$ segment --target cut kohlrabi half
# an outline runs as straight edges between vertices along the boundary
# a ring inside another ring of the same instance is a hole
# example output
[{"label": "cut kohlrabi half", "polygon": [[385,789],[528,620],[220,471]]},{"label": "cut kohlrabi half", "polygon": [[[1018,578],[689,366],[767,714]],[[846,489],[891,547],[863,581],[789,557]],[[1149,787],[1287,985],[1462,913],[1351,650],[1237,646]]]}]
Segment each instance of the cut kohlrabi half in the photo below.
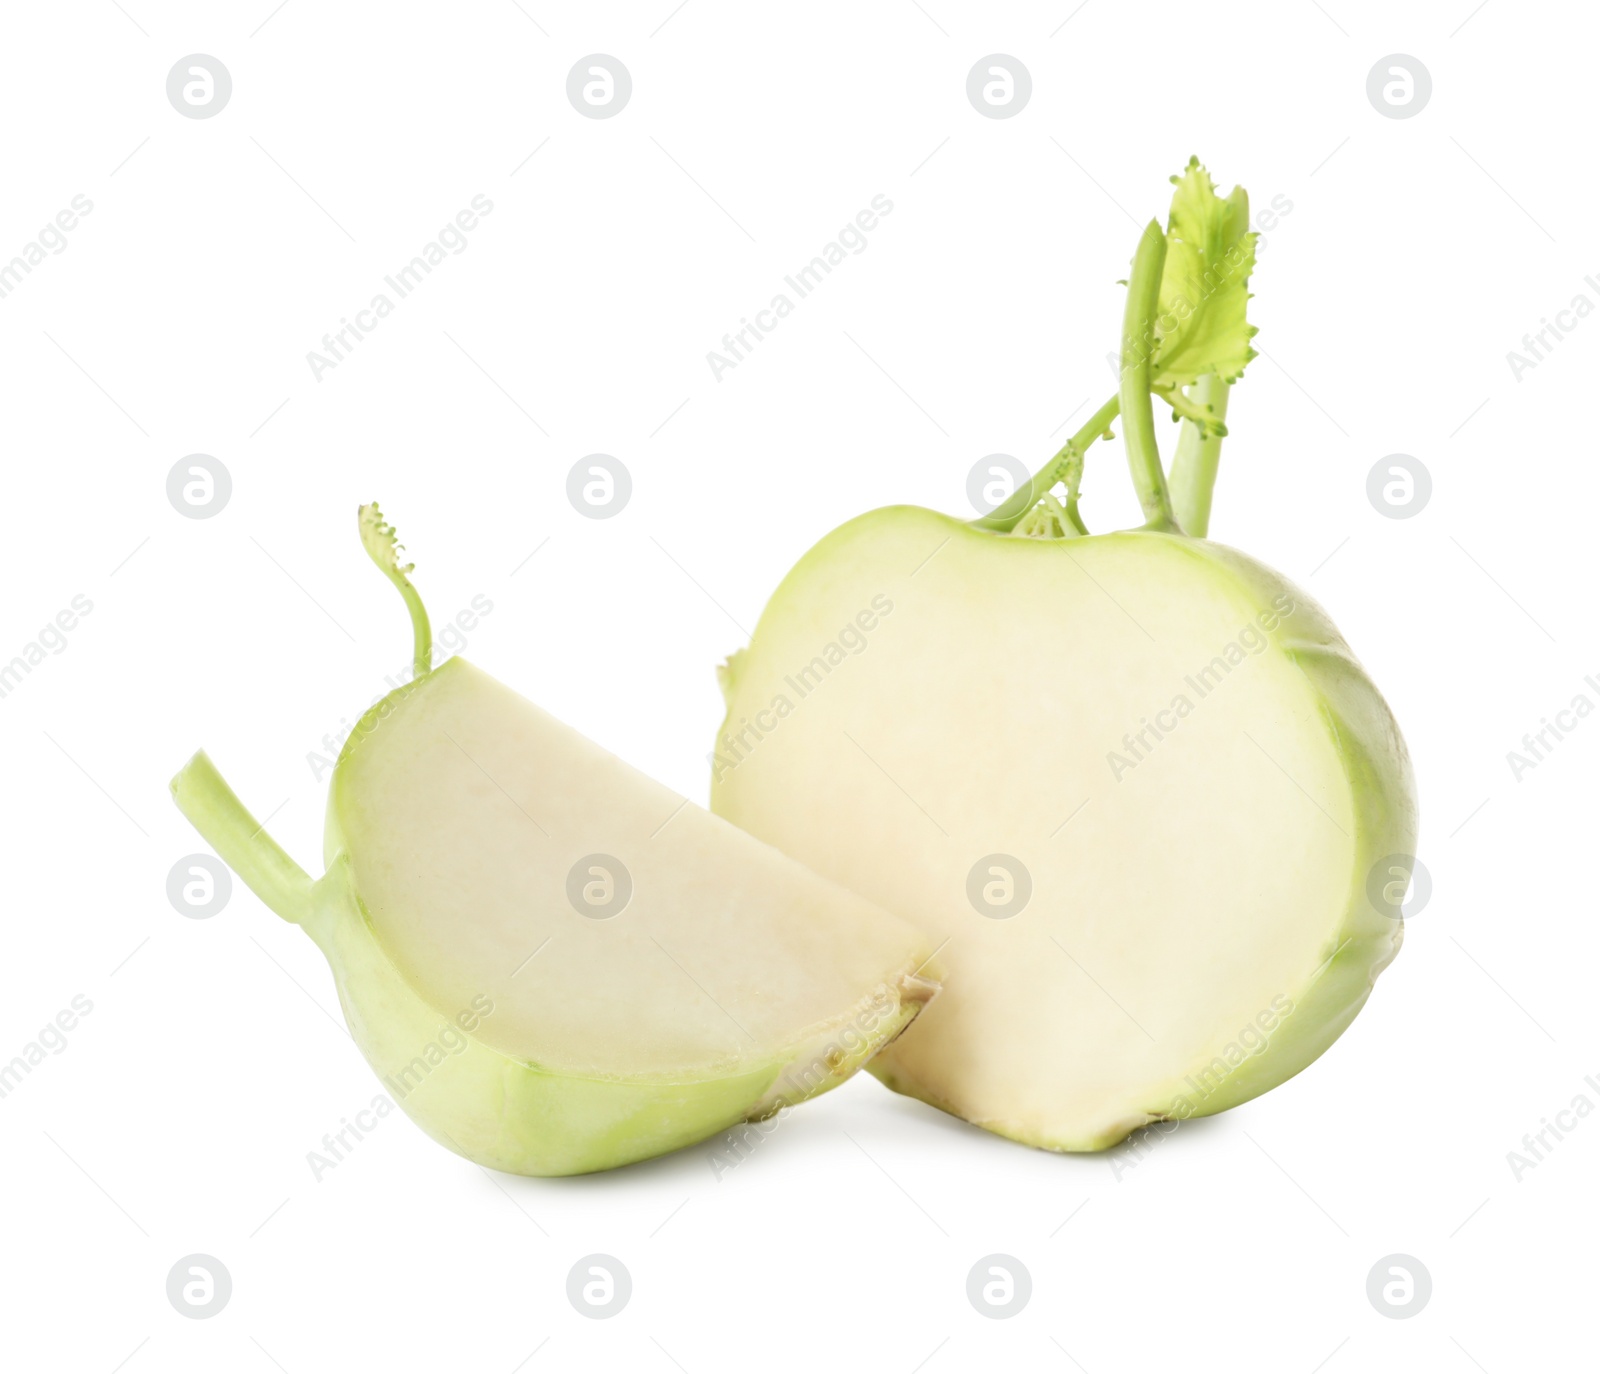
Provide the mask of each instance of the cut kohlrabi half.
[{"label": "cut kohlrabi half", "polygon": [[[1222,200],[1195,162],[1178,178],[1170,228],[1147,227],[1130,278],[1120,389],[1028,486],[997,511],[970,523],[911,506],[872,511],[831,533],[792,569],[765,609],[751,642],[722,671],[728,712],[713,754],[713,809],[758,837],[924,928],[946,969],[941,997],[870,1066],[885,1083],[1010,1138],[1055,1150],[1100,1150],[1149,1122],[1217,1113],[1278,1085],[1314,1061],[1349,1025],[1402,940],[1398,904],[1415,850],[1417,813],[1408,755],[1390,711],[1325,612],[1286,578],[1205,536],[1229,386],[1252,355],[1244,312],[1254,248],[1243,191]],[[1087,537],[1076,505],[1085,452],[1119,414],[1147,524],[1138,530]],[[1151,397],[1168,402],[1182,427],[1170,487],[1156,447]]]},{"label": "cut kohlrabi half", "polygon": [[928,941],[907,925],[654,782],[459,657],[432,668],[427,616],[397,560],[393,534],[373,505],[360,512],[366,548],[404,594],[415,626],[416,676],[364,715],[342,750],[329,792],[324,876],[314,882],[260,829],[202,751],[171,783],[182,812],[268,906],[309,933],[329,960],[352,1035],[396,1102],[435,1139],[476,1162],[510,1172],[551,1176],[605,1169],[672,1150],[834,1087],[901,1030],[929,998]]}]

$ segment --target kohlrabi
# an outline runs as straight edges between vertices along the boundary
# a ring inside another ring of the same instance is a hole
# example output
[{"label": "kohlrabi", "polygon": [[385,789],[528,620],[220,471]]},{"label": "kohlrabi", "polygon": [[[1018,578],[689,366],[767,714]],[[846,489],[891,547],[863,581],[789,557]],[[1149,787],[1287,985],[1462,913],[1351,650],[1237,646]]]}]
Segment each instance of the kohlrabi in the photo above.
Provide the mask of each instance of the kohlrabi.
[{"label": "kohlrabi", "polygon": [[[1245,312],[1255,247],[1243,190],[1222,199],[1194,161],[1178,178],[1168,226],[1145,228],[1128,279],[1119,389],[1028,485],[993,513],[970,522],[911,506],[874,510],[827,535],[789,574],[768,603],[751,642],[722,671],[728,712],[713,753],[713,809],[753,834],[924,929],[947,971],[941,997],[869,1066],[888,1085],[1013,1139],[1056,1150],[1104,1149],[1150,1121],[1216,1113],[1276,1086],[1315,1060],[1350,1023],[1402,940],[1398,904],[1415,848],[1417,811],[1407,751],[1386,704],[1324,611],[1290,581],[1243,554],[1205,539],[1229,389],[1253,355]],[[1120,412],[1129,465],[1147,523],[1134,530],[1088,537],[1077,508],[1085,454]],[[1158,453],[1153,398],[1182,423],[1169,476]]]},{"label": "kohlrabi", "polygon": [[371,708],[348,738],[330,784],[323,876],[313,882],[256,823],[202,751],[172,781],[177,805],[221,856],[277,915],[302,926],[329,959],[351,1035],[396,1100],[432,1137],[476,1162],[510,1172],[544,1175],[598,1171],[680,1147],[835,1086],[905,1025],[933,990],[920,976],[929,945],[917,931],[639,773],[458,657],[433,668],[429,622],[376,505],[359,517],[364,547],[404,596],[414,627],[415,677]]}]

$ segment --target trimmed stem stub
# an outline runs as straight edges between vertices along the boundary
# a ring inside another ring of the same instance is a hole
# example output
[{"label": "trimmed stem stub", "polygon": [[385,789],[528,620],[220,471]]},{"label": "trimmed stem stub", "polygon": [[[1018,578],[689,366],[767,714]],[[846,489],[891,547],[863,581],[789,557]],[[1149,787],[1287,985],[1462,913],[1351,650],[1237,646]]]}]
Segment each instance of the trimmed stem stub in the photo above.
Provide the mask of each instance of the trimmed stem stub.
[{"label": "trimmed stem stub", "polygon": [[305,924],[312,910],[313,880],[265,831],[225,781],[203,749],[197,752],[171,781],[170,790],[179,809],[214,850],[268,907],[283,919],[295,924]]}]

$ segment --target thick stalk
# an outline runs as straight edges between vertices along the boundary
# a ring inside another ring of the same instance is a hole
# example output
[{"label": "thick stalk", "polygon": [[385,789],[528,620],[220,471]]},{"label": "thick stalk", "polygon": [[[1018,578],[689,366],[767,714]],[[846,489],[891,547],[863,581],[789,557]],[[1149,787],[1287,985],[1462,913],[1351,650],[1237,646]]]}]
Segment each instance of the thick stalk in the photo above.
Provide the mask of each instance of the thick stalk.
[{"label": "thick stalk", "polygon": [[265,904],[286,921],[302,925],[311,910],[313,881],[263,829],[221,776],[203,749],[195,754],[169,784],[175,803],[204,839]]},{"label": "thick stalk", "polygon": [[1182,533],[1175,520],[1155,434],[1151,389],[1155,326],[1167,240],[1158,222],[1152,220],[1143,232],[1130,273],[1122,339],[1120,393],[1124,440],[1131,474],[1149,530]]},{"label": "thick stalk", "polygon": [[[1170,472],[1169,483],[1174,516],[1184,531],[1196,537],[1206,537],[1222,439],[1221,434],[1205,433],[1192,421],[1186,419],[1181,422],[1180,438]],[[1225,418],[1231,387],[1212,372],[1199,379],[1189,393],[1192,400],[1210,408],[1219,422]]]},{"label": "thick stalk", "polygon": [[[1010,532],[1036,503],[1040,497],[1054,485],[1068,461],[1075,455],[1082,455],[1108,428],[1119,412],[1121,396],[1113,396],[1080,428],[1052,458],[1035,473],[1028,484],[1019,488],[1003,503],[988,515],[969,522],[973,527],[1005,533]],[[1072,515],[1076,516],[1076,503],[1074,499],[1070,509]]]}]

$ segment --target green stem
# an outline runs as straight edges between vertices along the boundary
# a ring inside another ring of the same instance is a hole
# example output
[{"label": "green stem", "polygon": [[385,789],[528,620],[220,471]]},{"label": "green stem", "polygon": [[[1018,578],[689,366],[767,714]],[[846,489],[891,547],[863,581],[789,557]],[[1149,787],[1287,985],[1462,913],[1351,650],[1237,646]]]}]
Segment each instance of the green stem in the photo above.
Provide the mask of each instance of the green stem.
[{"label": "green stem", "polygon": [[409,581],[402,577],[397,583],[400,589],[411,619],[413,630],[413,678],[418,679],[430,672],[432,668],[431,626],[421,598]]},{"label": "green stem", "polygon": [[431,629],[427,613],[420,596],[406,577],[414,565],[399,563],[400,546],[393,526],[385,522],[376,502],[358,508],[358,526],[364,547],[372,560],[400,592],[405,602],[412,623],[414,640],[413,677],[419,679],[432,670],[432,652]]},{"label": "green stem", "polygon": [[1120,391],[1124,441],[1132,477],[1149,530],[1181,533],[1175,521],[1155,434],[1151,387],[1153,371],[1154,329],[1166,252],[1166,237],[1158,222],[1153,220],[1145,227],[1135,255],[1129,279],[1122,340]]},{"label": "green stem", "polygon": [[[1006,533],[1010,532],[1043,494],[1059,480],[1063,468],[1075,457],[1081,457],[1095,440],[1105,434],[1119,412],[1121,401],[1115,394],[1081,427],[1051,459],[1036,472],[1025,487],[1021,487],[989,515],[969,521],[972,527]],[[1075,492],[1068,503],[1067,509],[1082,534],[1086,532],[1077,516]]]},{"label": "green stem", "polygon": [[313,881],[263,829],[221,776],[203,749],[194,755],[169,785],[178,808],[226,863],[266,905],[286,921],[302,925],[311,911]]},{"label": "green stem", "polygon": [[[1175,518],[1184,530],[1195,537],[1204,538],[1208,531],[1214,487],[1223,435],[1204,431],[1190,419],[1181,422],[1180,438],[1170,472],[1170,489]],[[1191,399],[1209,408],[1219,422],[1225,419],[1231,387],[1212,372],[1199,379],[1190,392]]]},{"label": "green stem", "polygon": [[1078,509],[1078,492],[1074,489],[1068,492],[1063,503],[1065,517],[1071,528],[1079,536],[1088,536],[1088,531]]}]

